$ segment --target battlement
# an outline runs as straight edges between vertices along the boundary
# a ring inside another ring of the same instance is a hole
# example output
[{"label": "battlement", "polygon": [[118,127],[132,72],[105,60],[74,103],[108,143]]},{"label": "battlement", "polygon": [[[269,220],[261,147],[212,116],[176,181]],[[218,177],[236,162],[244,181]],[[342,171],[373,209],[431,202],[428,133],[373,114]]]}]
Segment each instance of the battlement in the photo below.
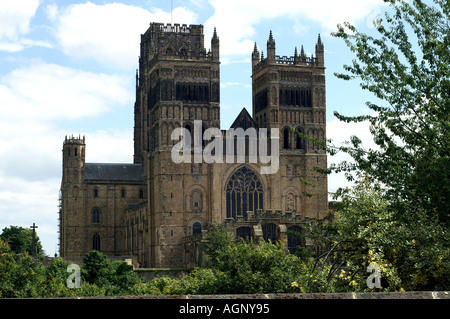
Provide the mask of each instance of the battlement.
[{"label": "battlement", "polygon": [[73,145],[74,144],[81,145],[85,145],[85,136],[83,135],[82,139],[80,134],[78,137],[74,137],[72,133],[72,135],[68,137],[67,135],[65,136],[64,145],[69,144]]},{"label": "battlement", "polygon": [[280,56],[276,55],[275,60],[271,61],[267,58],[262,58],[255,66],[255,72],[257,72],[264,67],[270,63],[272,63],[278,65],[303,66],[311,67],[313,66],[317,66],[319,65],[318,60],[317,58],[312,56],[310,57],[302,56],[304,57],[296,56]]},{"label": "battlement", "polygon": [[200,24],[196,25],[176,24],[151,23],[147,31],[141,37],[141,59],[148,62],[148,67],[159,60],[175,59],[182,60],[191,60],[218,61],[219,57],[218,47],[219,43],[216,31],[214,29],[214,33],[211,43],[211,51],[207,52],[204,45],[204,27]]},{"label": "battlement", "polygon": [[311,55],[310,57],[306,56],[304,52],[303,46],[301,46],[301,51],[299,55],[297,51],[297,47],[295,47],[295,51],[293,56],[284,56],[276,55],[275,40],[273,39],[272,32],[270,32],[269,39],[267,42],[267,57],[264,57],[264,52],[260,53],[255,42],[254,49],[252,55],[252,59],[253,73],[256,73],[268,65],[275,65],[280,66],[284,65],[289,66],[314,67],[324,67],[324,47],[319,34],[318,39],[315,49],[316,56]]},{"label": "battlement", "polygon": [[169,23],[168,24],[160,23],[151,23],[148,31],[153,32],[173,33],[194,34],[203,34],[203,25],[194,25],[181,24],[181,25],[176,23],[173,25]]}]

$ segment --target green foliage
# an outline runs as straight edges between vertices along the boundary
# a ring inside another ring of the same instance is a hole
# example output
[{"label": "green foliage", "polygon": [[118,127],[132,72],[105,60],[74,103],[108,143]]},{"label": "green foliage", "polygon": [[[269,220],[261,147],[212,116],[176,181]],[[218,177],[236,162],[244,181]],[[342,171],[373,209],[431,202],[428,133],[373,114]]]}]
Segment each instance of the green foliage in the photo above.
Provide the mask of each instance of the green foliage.
[{"label": "green foliage", "polygon": [[407,1],[397,1],[391,0],[391,13],[376,22],[377,38],[358,32],[355,27],[345,22],[334,35],[342,39],[356,56],[352,65],[345,65],[344,69],[349,73],[337,73],[338,77],[345,80],[356,79],[361,80],[361,87],[373,93],[382,103],[366,102],[375,115],[353,116],[345,116],[335,112],[336,117],[345,122],[370,121],[370,131],[379,150],[365,150],[358,136],[353,136],[346,145],[338,148],[352,156],[354,163],[345,162],[331,167],[333,171],[357,172],[359,176],[363,174],[381,183],[386,190],[385,194],[396,207],[397,214],[426,214],[431,220],[436,218],[448,227],[450,223],[448,205],[450,190],[450,123],[448,114],[450,113],[450,53],[448,49],[450,44],[449,11],[448,0],[434,0],[434,5],[428,5],[419,0]]},{"label": "green foliage", "polygon": [[275,292],[282,292],[289,289],[292,282],[296,281],[297,273],[299,269],[300,260],[294,256],[287,253],[282,245],[278,244],[277,245],[261,240],[257,245],[248,241],[240,241],[234,245],[230,245],[220,252],[217,257],[216,268],[225,274],[224,280],[221,283],[225,292],[232,293],[252,293]]},{"label": "green foliage", "polygon": [[135,284],[131,290],[133,295],[170,295],[193,294],[209,294],[220,293],[220,282],[223,277],[223,274],[216,270],[212,269],[204,269],[198,268],[188,274],[184,274],[176,278],[165,276],[158,277],[149,282],[143,283]]},{"label": "green foliage", "polygon": [[144,280],[133,271],[133,267],[124,262],[120,261],[111,262],[103,253],[93,250],[86,254],[83,260],[83,266],[81,270],[83,277],[86,281],[88,283],[105,289],[107,295],[125,295],[129,294],[129,289],[133,286],[143,281]]},{"label": "green foliage", "polygon": [[[10,247],[13,252],[19,253],[28,252],[31,256],[32,252],[32,229],[29,229],[17,226],[11,226],[3,229],[1,235],[0,233],[0,238],[8,242]],[[36,251],[38,254],[42,254],[42,245],[36,233]]]},{"label": "green foliage", "polygon": [[212,267],[213,268],[217,266],[217,259],[221,251],[225,249],[229,246],[234,244],[237,240],[235,235],[232,229],[225,224],[211,225],[208,230],[207,240],[207,244],[204,250],[209,257],[208,261],[206,262],[208,267]]},{"label": "green foliage", "polygon": [[331,156],[339,151],[347,152],[353,159],[353,163],[345,162],[330,167],[330,172],[345,172],[349,180],[356,181],[356,187],[339,190],[335,195],[343,200],[336,210],[336,223],[318,228],[317,237],[322,233],[324,243],[328,248],[325,262],[333,265],[341,263],[354,282],[355,289],[365,290],[368,264],[375,263],[381,268],[383,290],[397,290],[450,289],[450,245],[449,236],[450,216],[448,206],[450,191],[450,123],[449,119],[450,107],[450,8],[447,0],[434,0],[430,6],[419,0],[406,1],[384,0],[391,4],[389,13],[375,22],[375,36],[364,34],[348,23],[340,26],[334,36],[342,39],[356,56],[351,65],[344,65],[345,73],[336,73],[337,77],[344,80],[359,79],[363,89],[372,92],[380,103],[367,102],[367,106],[373,111],[372,115],[354,116],[345,116],[335,112],[336,117],[344,122],[357,122],[368,121],[373,139],[378,148],[366,150],[357,136],[352,136],[344,146],[334,147],[330,141],[328,146]]},{"label": "green foliage", "polygon": [[6,241],[0,239],[0,298],[52,297],[85,296],[129,295],[133,286],[144,281],[144,280],[134,273],[132,267],[123,262],[110,262],[102,253],[96,252],[91,252],[86,255],[85,259],[87,263],[81,269],[83,277],[81,284],[81,288],[73,288],[71,289],[67,287],[67,279],[69,275],[67,268],[70,263],[60,258],[54,258],[48,265],[44,265],[40,260],[34,260],[27,252],[19,253],[13,252]]},{"label": "green foliage", "polygon": [[327,280],[327,273],[322,269],[316,268],[314,276],[310,274],[313,267],[312,258],[305,261],[294,255],[289,254],[281,244],[274,244],[262,240],[258,244],[247,241],[238,241],[232,240],[230,244],[215,252],[215,262],[213,268],[198,268],[189,273],[176,278],[165,276],[158,277],[147,283],[138,283],[130,290],[133,295],[169,295],[192,294],[219,294],[254,293],[309,292],[329,291],[332,287]]},{"label": "green foliage", "polygon": [[341,271],[345,271],[345,275],[337,278],[348,279],[353,291],[370,291],[366,281],[368,276],[367,267],[372,264],[379,265],[381,274],[381,290],[389,291],[440,290],[446,290],[450,288],[450,232],[436,219],[432,220],[425,213],[406,216],[397,214],[397,207],[385,198],[383,191],[367,178],[357,182],[355,187],[345,189],[341,193],[342,201],[336,209],[335,222],[316,228],[316,236],[327,239],[323,242],[328,247],[318,260],[329,267],[328,278],[330,279]]},{"label": "green foliage", "polygon": [[13,298],[40,296],[40,286],[43,282],[43,266],[39,263],[34,261],[30,255],[26,252],[20,253],[13,252],[6,241],[0,239],[0,297]]},{"label": "green foliage", "polygon": [[82,274],[84,279],[88,282],[94,284],[101,285],[108,284],[110,276],[112,272],[112,265],[104,254],[96,250],[91,250],[93,251],[88,252],[83,259],[83,263]]}]

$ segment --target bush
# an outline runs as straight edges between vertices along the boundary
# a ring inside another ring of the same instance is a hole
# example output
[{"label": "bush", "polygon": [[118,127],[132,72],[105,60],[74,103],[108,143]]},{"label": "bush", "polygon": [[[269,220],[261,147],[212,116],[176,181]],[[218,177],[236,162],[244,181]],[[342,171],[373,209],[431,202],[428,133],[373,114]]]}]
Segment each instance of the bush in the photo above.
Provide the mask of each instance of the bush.
[{"label": "bush", "polygon": [[101,252],[94,250],[85,255],[81,271],[83,276],[87,283],[92,284],[105,290],[106,295],[126,295],[130,294],[130,289],[135,285],[142,282],[144,279],[140,277],[133,271],[133,267],[122,261],[116,261],[112,262]]},{"label": "bush", "polygon": [[299,266],[301,262],[298,258],[285,252],[284,247],[278,243],[277,245],[261,240],[257,245],[248,241],[241,241],[234,245],[227,246],[224,250],[219,252],[216,258],[216,269],[224,273],[224,277],[221,283],[221,290],[225,293],[255,293],[284,292],[290,289],[291,283],[297,280]]},{"label": "bush", "polygon": [[43,273],[44,267],[39,263],[34,261],[30,255],[26,252],[19,253],[13,252],[6,241],[0,239],[0,297],[9,298],[34,297],[40,297],[40,287],[45,282]]},{"label": "bush", "polygon": [[201,294],[211,294],[220,293],[220,282],[223,278],[223,273],[213,269],[207,269],[197,268],[190,273],[181,275],[180,277],[174,278],[167,276],[161,276],[154,279],[149,282],[141,282],[134,285],[130,290],[131,294],[136,295],[178,295]]}]

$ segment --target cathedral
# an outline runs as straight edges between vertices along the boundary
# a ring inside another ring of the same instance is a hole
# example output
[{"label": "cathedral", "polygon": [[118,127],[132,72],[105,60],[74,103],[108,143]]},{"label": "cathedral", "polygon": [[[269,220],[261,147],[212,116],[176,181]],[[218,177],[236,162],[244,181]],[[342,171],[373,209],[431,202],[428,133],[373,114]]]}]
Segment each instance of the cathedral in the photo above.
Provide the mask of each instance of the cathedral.
[{"label": "cathedral", "polygon": [[[252,115],[243,108],[229,129],[223,130],[220,126],[220,74],[219,37],[215,29],[211,41],[210,49],[206,50],[202,25],[190,25],[151,23],[149,28],[141,37],[139,67],[136,73],[136,100],[134,106],[134,163],[85,163],[87,149],[85,137],[66,136],[63,145],[59,222],[60,254],[64,258],[80,257],[94,248],[113,258],[130,258],[136,266],[158,268],[181,268],[198,266],[202,256],[202,247],[209,226],[225,223],[230,226],[238,237],[285,242],[288,250],[293,251],[299,246],[311,246],[308,241],[292,235],[290,231],[302,233],[307,219],[324,217],[328,211],[327,176],[316,170],[327,168],[326,152],[310,139],[300,137],[305,136],[321,141],[326,138],[326,118],[324,47],[319,34],[314,55],[306,56],[302,46],[300,54],[295,50],[293,56],[277,56],[275,41],[271,31],[267,41],[266,56],[255,47],[251,54],[252,72]],[[271,163],[264,157],[252,156],[254,149],[270,154]],[[201,156],[208,149],[212,157]],[[305,135],[296,135],[291,129],[295,129]],[[220,150],[227,154],[222,157],[218,156]],[[271,165],[270,172],[262,170]],[[257,143],[250,143],[256,137]]]}]

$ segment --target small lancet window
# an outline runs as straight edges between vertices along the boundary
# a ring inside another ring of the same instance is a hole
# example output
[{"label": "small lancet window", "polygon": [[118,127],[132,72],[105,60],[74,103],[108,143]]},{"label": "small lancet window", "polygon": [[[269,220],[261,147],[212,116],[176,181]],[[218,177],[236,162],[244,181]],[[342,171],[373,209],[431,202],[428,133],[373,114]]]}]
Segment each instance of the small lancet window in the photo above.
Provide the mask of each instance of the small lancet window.
[{"label": "small lancet window", "polygon": [[95,233],[92,240],[93,244],[93,250],[101,251],[100,250],[100,236],[97,232],[96,235]]}]

